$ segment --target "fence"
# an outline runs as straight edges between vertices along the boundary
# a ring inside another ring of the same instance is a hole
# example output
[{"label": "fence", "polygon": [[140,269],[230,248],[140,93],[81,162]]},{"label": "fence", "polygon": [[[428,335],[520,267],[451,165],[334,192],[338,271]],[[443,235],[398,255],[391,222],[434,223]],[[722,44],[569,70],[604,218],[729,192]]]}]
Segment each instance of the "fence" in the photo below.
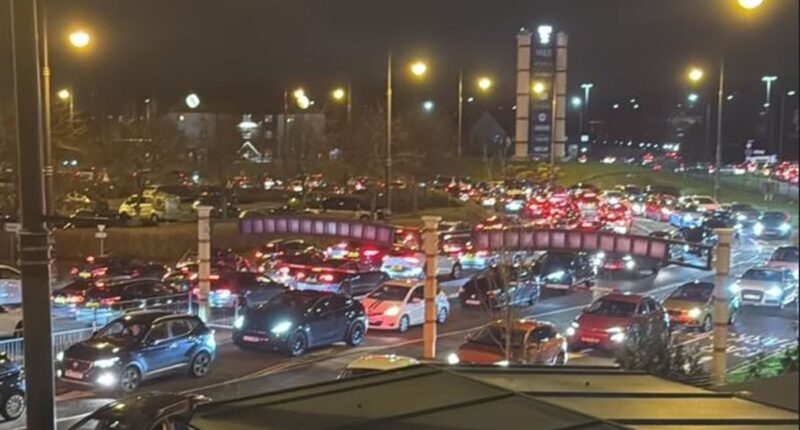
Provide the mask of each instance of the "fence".
[{"label": "fence", "polygon": [[[119,302],[109,306],[97,307],[89,307],[53,306],[53,348],[54,354],[64,350],[74,344],[90,338],[94,332],[101,328],[109,322],[130,312],[148,310],[160,310],[177,313],[197,314],[198,306],[191,294],[182,294],[171,296],[166,296]],[[239,313],[239,299],[234,296],[228,301],[211,308],[211,314],[208,319],[207,324],[212,327],[217,328],[230,329]],[[24,336],[0,340],[0,353],[5,353],[7,357],[19,365],[24,366]]]}]

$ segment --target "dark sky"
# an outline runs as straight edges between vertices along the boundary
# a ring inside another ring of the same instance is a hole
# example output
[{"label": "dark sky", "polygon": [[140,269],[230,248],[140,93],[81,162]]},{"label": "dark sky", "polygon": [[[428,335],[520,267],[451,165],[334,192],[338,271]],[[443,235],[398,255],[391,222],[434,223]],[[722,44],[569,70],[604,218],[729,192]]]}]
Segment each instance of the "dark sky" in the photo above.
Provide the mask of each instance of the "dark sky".
[{"label": "dark sky", "polygon": [[[302,85],[320,101],[334,84],[351,79],[358,103],[375,103],[381,98],[387,49],[392,48],[400,65],[418,56],[429,58],[433,74],[425,84],[413,87],[405,76],[399,76],[396,92],[454,102],[458,69],[463,67],[469,77],[485,73],[499,81],[494,102],[510,104],[512,95],[515,35],[519,28],[548,22],[570,33],[570,91],[575,94],[581,81],[594,81],[596,109],[635,95],[647,105],[669,106],[686,94],[685,71],[689,63],[712,66],[725,45],[732,89],[758,96],[764,87],[759,78],[766,73],[780,76],[780,87],[796,87],[798,76],[798,0],[765,0],[765,6],[747,18],[738,11],[735,0],[201,0],[60,0],[51,6],[52,62],[55,86],[76,85],[79,96],[95,89],[110,110],[133,98],[155,97],[162,106],[179,105],[180,95],[195,89],[209,105],[230,110],[278,111],[283,88]],[[0,1],[0,98],[10,95],[10,41],[8,0]],[[66,31],[79,23],[90,27],[97,42],[91,52],[77,54],[65,48]]]}]

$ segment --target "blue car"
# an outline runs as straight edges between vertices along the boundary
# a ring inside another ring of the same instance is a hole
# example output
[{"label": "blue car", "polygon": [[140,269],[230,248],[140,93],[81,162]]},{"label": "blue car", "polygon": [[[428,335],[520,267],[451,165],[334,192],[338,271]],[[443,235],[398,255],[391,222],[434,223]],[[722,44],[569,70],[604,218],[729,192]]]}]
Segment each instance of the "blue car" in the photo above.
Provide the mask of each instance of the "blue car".
[{"label": "blue car", "polygon": [[162,311],[143,311],[128,314],[111,322],[93,335],[90,339],[75,344],[56,355],[57,365],[57,376],[65,383],[127,393],[136,389],[144,380],[171,373],[185,373],[196,378],[202,378],[209,372],[216,355],[216,344],[214,334],[197,316],[174,314]]}]

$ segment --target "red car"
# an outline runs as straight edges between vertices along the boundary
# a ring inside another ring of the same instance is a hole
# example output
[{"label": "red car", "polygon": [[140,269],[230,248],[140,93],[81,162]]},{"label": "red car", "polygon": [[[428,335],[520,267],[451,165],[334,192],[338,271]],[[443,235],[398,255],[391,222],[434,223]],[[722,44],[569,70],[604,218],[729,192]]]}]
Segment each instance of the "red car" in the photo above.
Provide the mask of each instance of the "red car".
[{"label": "red car", "polygon": [[504,341],[506,334],[506,325],[504,321],[496,321],[489,324],[476,333],[468,337],[465,343],[460,346],[457,352],[450,355],[447,360],[452,363],[457,363],[483,365],[499,365],[503,366],[520,364],[529,365],[566,365],[568,358],[566,339],[561,336],[552,324],[531,319],[515,320],[511,332],[512,351],[510,361],[506,361],[506,355],[504,351]]},{"label": "red car", "polygon": [[611,350],[621,347],[630,336],[632,327],[637,326],[646,332],[648,328],[659,324],[668,337],[669,329],[669,318],[667,313],[661,305],[654,299],[648,296],[630,294],[612,293],[597,300],[588,307],[584,309],[567,330],[567,334],[573,348],[590,347]]},{"label": "red car", "polygon": [[618,233],[625,234],[629,232],[632,225],[632,213],[630,207],[625,204],[622,203],[614,205],[605,204],[599,208],[598,213],[599,217],[608,228]]},{"label": "red car", "polygon": [[645,217],[656,221],[665,222],[669,222],[669,217],[676,209],[678,202],[675,197],[667,195],[653,195],[648,198],[645,209]]}]

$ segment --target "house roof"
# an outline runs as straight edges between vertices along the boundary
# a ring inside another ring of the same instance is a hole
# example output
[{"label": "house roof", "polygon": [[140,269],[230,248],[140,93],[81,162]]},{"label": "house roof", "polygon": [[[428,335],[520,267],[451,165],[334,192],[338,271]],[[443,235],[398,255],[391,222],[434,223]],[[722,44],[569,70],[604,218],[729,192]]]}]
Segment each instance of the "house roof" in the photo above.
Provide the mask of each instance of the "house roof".
[{"label": "house roof", "polygon": [[545,368],[452,367],[432,365],[421,365],[368,376],[319,384],[231,401],[208,404],[199,408],[191,424],[198,429],[240,430],[259,429],[382,429],[549,430],[572,428],[588,429],[689,430],[747,430],[756,428],[770,430],[796,428],[800,421],[794,412],[738,398],[726,393],[718,393],[639,373],[624,372],[616,369],[575,367]]}]

